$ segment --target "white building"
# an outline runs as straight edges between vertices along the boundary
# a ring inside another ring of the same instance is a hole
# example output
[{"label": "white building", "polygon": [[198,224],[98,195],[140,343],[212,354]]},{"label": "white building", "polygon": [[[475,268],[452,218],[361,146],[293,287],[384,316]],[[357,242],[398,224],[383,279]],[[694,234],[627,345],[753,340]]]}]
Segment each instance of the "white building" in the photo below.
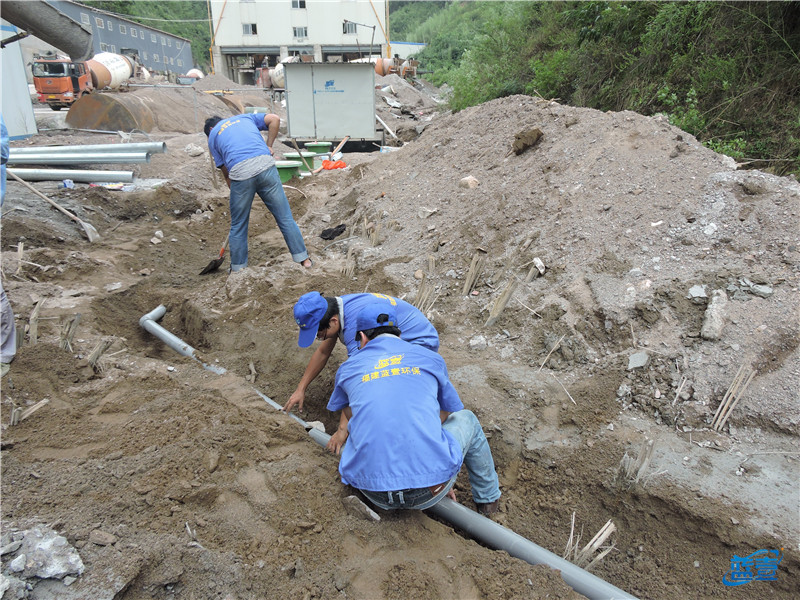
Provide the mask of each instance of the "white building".
[{"label": "white building", "polygon": [[316,62],[343,62],[370,56],[387,56],[391,53],[388,28],[388,0],[210,0],[210,6],[213,30],[212,51],[214,71],[240,83],[254,83],[254,68],[274,65],[290,56],[299,55]]}]

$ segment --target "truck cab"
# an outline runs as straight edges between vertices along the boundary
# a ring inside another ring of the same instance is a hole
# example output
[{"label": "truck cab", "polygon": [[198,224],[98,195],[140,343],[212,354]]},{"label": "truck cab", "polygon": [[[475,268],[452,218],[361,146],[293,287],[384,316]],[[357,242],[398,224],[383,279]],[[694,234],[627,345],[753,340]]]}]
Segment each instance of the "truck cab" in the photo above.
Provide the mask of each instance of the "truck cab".
[{"label": "truck cab", "polygon": [[48,104],[52,110],[58,111],[63,107],[68,107],[85,93],[92,89],[90,72],[85,62],[74,62],[66,58],[36,58],[32,64],[33,84],[39,96],[39,101]]}]

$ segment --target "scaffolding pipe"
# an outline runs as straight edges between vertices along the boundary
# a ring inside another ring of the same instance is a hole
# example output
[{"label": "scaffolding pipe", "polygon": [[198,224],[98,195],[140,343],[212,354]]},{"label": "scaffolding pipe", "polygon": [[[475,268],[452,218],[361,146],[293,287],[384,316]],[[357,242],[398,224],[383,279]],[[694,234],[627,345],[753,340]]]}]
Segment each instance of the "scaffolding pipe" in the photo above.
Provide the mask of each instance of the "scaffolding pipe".
[{"label": "scaffolding pipe", "polygon": [[8,171],[27,181],[61,181],[67,179],[77,182],[106,182],[129,183],[133,182],[134,178],[132,171],[113,171],[69,169],[39,169],[9,168]]},{"label": "scaffolding pipe", "polygon": [[160,305],[150,312],[142,316],[139,321],[140,326],[163,341],[170,347],[181,355],[192,359],[202,364],[204,368],[217,374],[222,374],[226,372],[224,368],[213,365],[209,365],[201,361],[195,354],[195,349],[161,326],[156,321],[162,318],[166,311],[165,305]]},{"label": "scaffolding pipe", "polygon": [[[480,541],[493,548],[504,551],[533,565],[543,564],[561,572],[563,580],[577,592],[592,600],[636,600],[636,597],[629,594],[572,563],[541,547],[494,521],[444,496],[436,505],[427,510],[456,527],[465,531]],[[155,323],[154,320],[162,317],[166,309],[161,305],[140,319],[140,325],[161,338],[171,347],[185,356],[194,357],[194,349]],[[324,448],[330,439],[330,435],[311,426],[306,422],[293,414],[288,414],[303,426],[314,441]],[[270,405],[281,412],[282,407],[264,394],[256,392]]]},{"label": "scaffolding pipe", "polygon": [[34,153],[21,155],[11,154],[8,160],[8,165],[68,165],[91,164],[125,164],[150,163],[150,154],[143,152],[109,153],[75,153]]},{"label": "scaffolding pipe", "polygon": [[165,153],[167,148],[165,142],[138,142],[136,143],[96,144],[88,145],[52,146],[33,146],[10,149],[10,157],[13,157],[32,154],[49,154],[64,153],[68,154],[93,153],[130,153],[145,152],[149,154]]}]

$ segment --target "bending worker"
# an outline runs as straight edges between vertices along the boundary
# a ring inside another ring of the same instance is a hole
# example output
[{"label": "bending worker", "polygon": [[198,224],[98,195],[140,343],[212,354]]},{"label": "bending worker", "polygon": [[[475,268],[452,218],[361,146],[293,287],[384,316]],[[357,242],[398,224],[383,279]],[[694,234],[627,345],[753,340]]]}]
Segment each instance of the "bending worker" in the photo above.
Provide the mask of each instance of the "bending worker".
[{"label": "bending worker", "polygon": [[463,462],[467,468],[473,499],[479,512],[486,515],[497,512],[501,493],[489,445],[476,416],[465,408],[449,379],[444,359],[426,348],[401,340],[395,308],[386,302],[369,304],[358,316],[355,325],[360,351],[346,360],[337,370],[335,387],[327,407],[331,411],[342,410],[339,427],[326,446],[330,451],[341,455],[339,469],[343,482],[360,490],[369,501],[383,509],[428,509],[450,492]]},{"label": "bending worker", "polygon": [[[230,190],[230,202],[231,224],[229,240],[230,248],[231,272],[239,271],[248,265],[248,227],[252,202],[257,192],[274,217],[294,261],[309,269],[312,265],[301,233],[292,215],[288,200],[285,194],[271,149],[279,132],[280,118],[274,114],[243,114],[225,119],[215,115],[205,121],[204,131],[208,138],[208,147],[217,168],[221,169]],[[261,131],[268,131],[266,143],[261,135]]]},{"label": "bending worker", "polygon": [[298,341],[298,345],[303,348],[310,346],[316,338],[322,342],[313,354],[295,391],[284,406],[284,410],[289,411],[296,405],[302,412],[306,388],[319,374],[327,363],[338,339],[346,345],[348,357],[359,351],[359,345],[356,339],[356,317],[365,306],[377,302],[393,307],[398,317],[402,339],[437,352],[439,347],[438,333],[428,319],[415,307],[409,303],[387,295],[366,293],[345,295],[340,297],[326,297],[315,291],[303,295],[294,306],[294,317],[300,329]]}]

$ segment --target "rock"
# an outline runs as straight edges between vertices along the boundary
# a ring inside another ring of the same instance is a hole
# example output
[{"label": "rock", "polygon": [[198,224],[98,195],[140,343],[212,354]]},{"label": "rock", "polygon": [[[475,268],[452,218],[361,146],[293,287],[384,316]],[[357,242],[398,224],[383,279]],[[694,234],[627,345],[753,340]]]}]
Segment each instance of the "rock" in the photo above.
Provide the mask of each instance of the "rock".
[{"label": "rock", "polygon": [[155,237],[151,238],[150,242],[155,245],[162,243],[161,239],[158,238],[158,237]]},{"label": "rock", "polygon": [[701,330],[701,338],[712,341],[720,339],[726,320],[728,298],[724,290],[715,290],[712,295],[712,299],[705,312],[704,321]]},{"label": "rock", "polygon": [[23,533],[23,544],[19,551],[27,557],[24,564],[23,577],[29,577],[33,576],[45,579],[51,578],[60,579],[67,575],[79,575],[83,573],[85,567],[78,553],[67,541],[65,537],[58,535],[55,531],[42,527],[36,527]]},{"label": "rock", "polygon": [[695,285],[690,288],[688,294],[687,298],[691,300],[694,304],[704,304],[708,301],[708,297],[706,291],[706,285]]},{"label": "rock", "polygon": [[24,570],[27,559],[25,554],[20,554],[10,562],[8,567],[10,571],[16,573],[20,572]]},{"label": "rock", "polygon": [[414,272],[414,275],[413,275],[416,280],[422,280],[424,276],[424,272],[420,269],[419,269]]},{"label": "rock", "polygon": [[544,275],[546,270],[546,268],[543,262],[540,258],[536,257],[535,257],[533,261],[540,275]]},{"label": "rock", "polygon": [[370,520],[378,522],[381,520],[379,515],[360,500],[357,496],[352,495],[343,499],[342,502],[348,512],[354,516],[361,517],[367,520]]},{"label": "rock", "polygon": [[649,362],[649,354],[644,351],[640,352],[637,352],[631,355],[629,358],[628,370],[633,370],[639,368],[644,368]]},{"label": "rock", "polygon": [[20,548],[22,544],[22,540],[18,540],[9,543],[3,547],[0,551],[0,555],[3,555],[15,552]]},{"label": "rock", "polygon": [[481,335],[477,335],[470,339],[469,345],[471,349],[480,350],[487,349],[488,343],[485,337]]},{"label": "rock", "polygon": [[107,532],[98,529],[92,531],[89,536],[89,542],[102,546],[113,545],[117,541],[117,537]]},{"label": "rock", "polygon": [[156,230],[154,234],[156,238],[163,239],[164,237],[163,231],[159,230]]},{"label": "rock", "polygon": [[205,150],[200,146],[195,144],[189,143],[191,144],[187,144],[184,150],[190,156],[195,157],[204,154]]},{"label": "rock", "polygon": [[435,208],[420,207],[417,213],[420,219],[425,219],[436,213],[439,210]]},{"label": "rock", "polygon": [[462,178],[459,182],[459,186],[463,188],[473,189],[479,186],[480,182],[473,176],[469,175],[469,176]]},{"label": "rock", "polygon": [[529,148],[536,146],[540,141],[544,133],[538,128],[533,128],[533,129],[522,131],[516,134],[514,142],[512,144],[512,149],[515,154],[519,155]]},{"label": "rock", "polygon": [[749,289],[750,293],[762,298],[768,298],[774,293],[772,288],[770,286],[758,284],[752,284]]},{"label": "rock", "polygon": [[320,421],[312,421],[307,423],[312,429],[315,429],[325,433],[325,428],[324,424]]}]

